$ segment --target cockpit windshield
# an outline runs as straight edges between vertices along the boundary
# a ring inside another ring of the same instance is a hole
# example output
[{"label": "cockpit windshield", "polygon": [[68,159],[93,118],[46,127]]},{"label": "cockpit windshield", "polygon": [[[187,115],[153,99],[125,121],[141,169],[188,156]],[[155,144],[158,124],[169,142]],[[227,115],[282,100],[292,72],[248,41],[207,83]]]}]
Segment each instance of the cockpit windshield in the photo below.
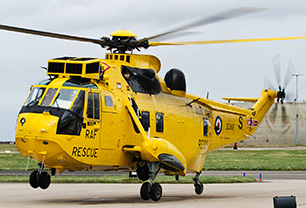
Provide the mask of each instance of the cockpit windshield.
[{"label": "cockpit windshield", "polygon": [[76,89],[61,89],[57,95],[57,96],[54,101],[52,105],[52,107],[56,107],[60,108],[69,109],[75,97],[78,92],[78,90]]},{"label": "cockpit windshield", "polygon": [[[52,80],[43,81],[33,87],[23,107],[21,108],[20,113],[34,113],[38,114],[46,112],[53,116],[57,116],[59,118],[57,126],[57,134],[80,135],[82,128],[84,118],[99,120],[100,118],[100,98],[98,90],[98,86],[94,83],[87,80],[68,79],[61,83],[59,81],[52,83]],[[85,102],[87,102],[87,110],[85,115]]]},{"label": "cockpit windshield", "polygon": [[45,87],[34,87],[31,92],[25,104],[25,106],[33,106],[38,105],[38,104],[40,101],[46,89]]},{"label": "cockpit windshield", "polygon": [[[39,106],[50,107],[66,109],[72,109],[73,112],[76,108],[78,110],[77,114],[80,114],[80,111],[84,111],[83,110],[75,107],[75,105],[80,105],[80,101],[82,103],[81,106],[84,106],[84,98],[83,98],[85,93],[84,90],[74,89],[70,89],[64,88],[60,89],[56,88],[34,87],[31,92],[25,104],[26,107],[33,106]],[[76,95],[81,94],[78,96]],[[72,103],[74,102],[75,104]]]},{"label": "cockpit windshield", "polygon": [[[81,118],[83,117],[85,102],[85,95],[87,90],[86,88],[98,89],[97,85],[89,80],[85,79],[77,79],[69,79],[64,82],[60,85],[56,84],[52,85],[52,80],[44,80],[35,85],[32,89],[24,105],[22,112],[30,112],[35,111],[36,113],[47,110],[53,108],[64,110],[68,110],[75,115],[79,116]],[[98,119],[99,117],[99,113],[95,113],[96,116],[91,118]],[[61,112],[59,111],[51,111],[54,112]],[[95,100],[98,104],[100,102]]]}]

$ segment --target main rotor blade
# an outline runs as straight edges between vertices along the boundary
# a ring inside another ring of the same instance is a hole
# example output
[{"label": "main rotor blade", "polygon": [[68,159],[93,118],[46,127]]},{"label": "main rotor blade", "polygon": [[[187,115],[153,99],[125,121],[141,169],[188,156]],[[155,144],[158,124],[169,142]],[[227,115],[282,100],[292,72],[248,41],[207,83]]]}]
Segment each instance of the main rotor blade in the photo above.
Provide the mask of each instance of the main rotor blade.
[{"label": "main rotor blade", "polygon": [[211,17],[205,18],[190,24],[185,25],[169,31],[153,36],[145,38],[138,40],[138,42],[141,42],[158,38],[164,36],[168,35],[185,30],[196,27],[205,25],[216,22],[224,20],[238,16],[253,12],[263,10],[262,8],[258,8],[242,7],[244,8],[239,8],[227,11],[216,15]]},{"label": "main rotor blade", "polygon": [[252,42],[271,41],[290,40],[306,39],[306,36],[301,36],[297,37],[285,37],[267,38],[263,38],[245,39],[240,39],[222,40],[216,40],[198,41],[179,42],[149,42],[149,45],[152,46],[162,46],[181,45],[193,45],[212,44],[218,44],[233,43]]},{"label": "main rotor blade", "polygon": [[75,36],[68,35],[55,33],[48,32],[36,30],[29,29],[17,27],[10,26],[4,25],[0,25],[0,29],[10,31],[22,33],[35,35],[48,37],[53,38],[68,40],[79,41],[84,42],[88,42],[98,44],[102,46],[106,45],[104,44],[106,43],[102,40],[98,39],[87,38]]},{"label": "main rotor blade", "polygon": [[275,58],[274,56],[272,60],[274,71],[276,78],[278,86],[280,86],[281,85],[280,80],[281,80],[280,75],[280,54],[276,55]]}]

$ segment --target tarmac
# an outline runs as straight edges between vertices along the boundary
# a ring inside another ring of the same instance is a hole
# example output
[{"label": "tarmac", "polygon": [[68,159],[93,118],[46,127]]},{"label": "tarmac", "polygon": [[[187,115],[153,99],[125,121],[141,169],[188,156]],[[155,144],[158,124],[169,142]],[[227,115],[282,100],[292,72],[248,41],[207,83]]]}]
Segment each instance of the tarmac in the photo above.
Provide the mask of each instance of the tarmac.
[{"label": "tarmac", "polygon": [[[273,197],[278,196],[296,196],[297,207],[306,208],[306,171],[245,171],[246,176],[250,176],[256,178],[259,182],[259,175],[261,172],[263,177],[262,182],[248,183],[222,184],[205,184],[205,189],[202,195],[195,195],[193,184],[161,184],[163,188],[163,195],[160,201],[154,202],[151,200],[145,201],[141,199],[139,195],[141,184],[51,184],[47,190],[35,189],[31,188],[28,183],[0,183],[0,207],[59,207],[80,207],[84,208],[89,207],[153,207],[173,207],[177,208],[184,207],[196,207],[219,208],[223,207],[232,208],[242,207],[253,208],[266,208],[273,207]],[[217,175],[221,176],[242,175],[243,171],[204,171],[202,175]],[[15,172],[7,172],[1,171],[1,175],[27,175],[30,173],[25,171]],[[271,149],[287,150],[306,149],[305,145],[296,147],[280,147]],[[238,150],[255,150],[268,149],[266,148],[238,148]],[[102,174],[94,171],[93,174]]]},{"label": "tarmac", "polygon": [[278,196],[296,196],[297,207],[306,207],[306,180],[267,180],[262,182],[233,184],[206,184],[203,195],[195,195],[193,184],[162,184],[163,190],[163,195],[160,201],[154,202],[151,200],[145,201],[140,198],[139,193],[141,184],[51,184],[47,190],[33,189],[26,183],[0,183],[0,207],[21,207],[25,208],[30,207],[80,207],[84,208],[89,207],[134,207],[173,207],[177,208],[184,207],[198,207],[219,208],[223,207],[230,208],[241,208],[245,207],[250,208],[265,208],[274,207],[273,202],[273,197]]}]

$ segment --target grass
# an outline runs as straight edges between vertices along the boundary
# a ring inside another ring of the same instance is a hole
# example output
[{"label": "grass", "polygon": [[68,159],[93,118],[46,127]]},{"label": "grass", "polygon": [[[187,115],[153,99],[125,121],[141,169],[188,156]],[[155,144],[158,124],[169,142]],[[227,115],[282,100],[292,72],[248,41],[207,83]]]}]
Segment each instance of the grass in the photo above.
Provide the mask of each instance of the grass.
[{"label": "grass", "polygon": [[[275,171],[280,170],[306,170],[306,150],[235,150],[230,149],[228,150],[218,150],[207,154],[204,165],[203,170],[240,170],[244,171],[253,170],[271,170]],[[105,175],[100,177],[88,176],[61,176],[52,176],[52,183],[141,183],[141,180],[130,178],[126,175],[118,176],[113,176]],[[12,153],[0,153],[0,171],[4,170],[8,171],[13,170],[25,170],[28,160],[28,159],[20,154]],[[203,176],[201,175],[200,181],[204,183],[236,183],[255,182],[256,178],[237,176],[233,177]],[[180,177],[179,181],[175,181],[173,177],[159,175],[154,182],[165,183],[193,183],[192,176]],[[28,182],[29,178],[28,176],[0,176],[0,182]],[[11,144],[0,144],[0,151],[17,151],[16,146]],[[28,170],[37,170],[37,165],[35,161],[29,160]]]},{"label": "grass", "polygon": [[218,150],[207,154],[204,165],[203,170],[264,170],[277,171],[281,170],[283,171],[302,170],[306,170],[306,150],[236,150],[238,151],[230,150]]},{"label": "grass", "polygon": [[[27,162],[28,162],[28,158],[27,158],[22,155],[18,153],[0,153],[0,171],[7,170],[5,171],[13,170],[17,171],[26,170]],[[28,170],[33,170],[37,169],[37,163],[33,160],[29,160]]]},{"label": "grass", "polygon": [[18,151],[18,150],[15,144],[0,144],[0,151]]},{"label": "grass", "polygon": [[[286,171],[295,170],[306,170],[306,150],[238,150],[234,150],[230,149],[228,150],[218,150],[207,154],[204,165],[203,170],[241,170],[245,171],[252,170],[269,170],[273,171],[282,170]],[[25,170],[28,160],[28,159],[20,154],[8,153],[0,153],[0,170]],[[0,151],[10,150],[13,151],[17,151],[16,145],[2,144],[0,147]],[[37,165],[35,161],[31,160],[30,159],[28,169],[33,170],[37,169]]]},{"label": "grass", "polygon": [[[100,177],[88,176],[52,176],[52,183],[143,183],[138,179],[134,178],[130,178],[126,175],[114,176],[104,175]],[[200,179],[201,182],[206,184],[209,183],[239,183],[256,182],[256,178],[239,176],[230,177],[208,176],[201,176]],[[192,184],[194,183],[192,179],[195,176],[190,176],[180,177],[179,181],[174,180],[174,177],[166,176],[157,176],[154,182],[159,183],[177,183]],[[29,182],[29,176],[0,176],[0,182]]]}]

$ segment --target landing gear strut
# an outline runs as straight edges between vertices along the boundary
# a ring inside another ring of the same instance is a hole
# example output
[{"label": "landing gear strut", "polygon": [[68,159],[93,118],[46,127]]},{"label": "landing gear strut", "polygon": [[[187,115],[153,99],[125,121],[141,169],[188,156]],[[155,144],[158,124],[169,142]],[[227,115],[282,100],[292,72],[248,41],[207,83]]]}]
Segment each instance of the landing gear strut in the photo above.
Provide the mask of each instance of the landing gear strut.
[{"label": "landing gear strut", "polygon": [[40,163],[38,169],[39,170],[33,171],[30,175],[29,182],[31,187],[36,189],[36,188],[40,187],[42,189],[47,189],[49,186],[51,182],[51,178],[49,173],[45,171],[42,171],[44,167],[43,163]]},{"label": "landing gear strut", "polygon": [[146,182],[142,184],[140,191],[140,195],[143,200],[149,200],[150,198],[154,201],[159,201],[162,196],[162,188],[160,184],[158,183],[153,183],[153,182],[161,167],[159,162],[154,162],[152,163],[148,163],[149,174],[149,182]]},{"label": "landing gear strut", "polygon": [[195,182],[194,185],[196,194],[200,195],[200,193],[201,195],[204,189],[204,188],[203,184],[199,181],[200,174],[201,176],[201,170],[198,174],[197,172],[195,178],[193,178],[194,182]]}]

